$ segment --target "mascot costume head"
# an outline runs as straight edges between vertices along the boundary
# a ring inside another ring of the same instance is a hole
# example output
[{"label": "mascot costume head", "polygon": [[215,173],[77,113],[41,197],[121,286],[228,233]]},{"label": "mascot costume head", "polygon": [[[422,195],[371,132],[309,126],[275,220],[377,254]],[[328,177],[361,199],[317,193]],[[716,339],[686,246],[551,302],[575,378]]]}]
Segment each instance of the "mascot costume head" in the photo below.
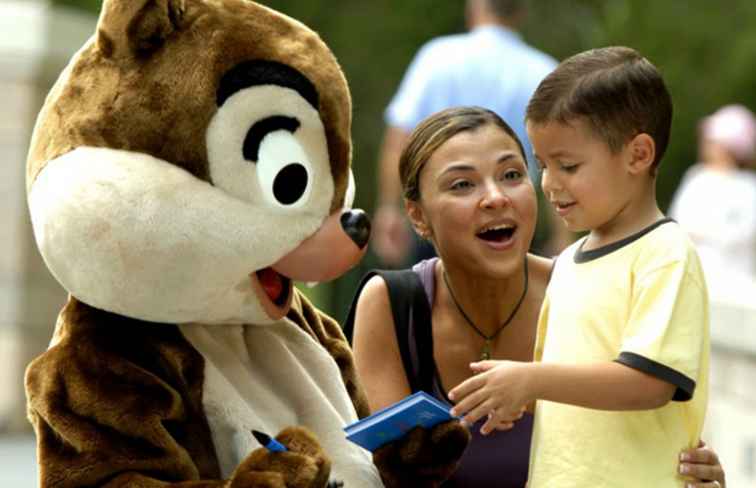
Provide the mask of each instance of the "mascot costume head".
[{"label": "mascot costume head", "polygon": [[[377,470],[369,453],[346,440],[343,427],[368,413],[367,403],[355,375],[353,357],[339,325],[311,305],[292,285],[292,280],[325,281],[341,275],[362,257],[370,233],[365,213],[349,209],[355,192],[350,170],[351,101],[345,78],[331,51],[315,33],[297,21],[248,0],[105,0],[95,34],[70,61],[47,98],[36,123],[27,164],[28,201],[37,244],[50,271],[70,295],[60,314],[49,349],[28,367],[26,379],[29,416],[37,434],[40,487],[320,488],[341,483],[348,488],[391,486],[435,486],[452,471],[466,443],[466,431],[454,423],[431,431],[418,431],[376,453]],[[288,452],[271,452],[258,443],[251,430],[267,431],[288,447]]]}]

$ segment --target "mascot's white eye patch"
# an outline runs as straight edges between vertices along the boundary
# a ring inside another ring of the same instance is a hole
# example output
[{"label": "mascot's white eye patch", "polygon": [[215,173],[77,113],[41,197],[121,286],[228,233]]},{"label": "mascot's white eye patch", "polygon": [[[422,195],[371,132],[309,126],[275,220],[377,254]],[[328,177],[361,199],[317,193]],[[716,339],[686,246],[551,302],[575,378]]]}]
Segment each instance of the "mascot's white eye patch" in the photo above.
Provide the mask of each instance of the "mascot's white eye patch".
[{"label": "mascot's white eye patch", "polygon": [[262,203],[274,209],[289,210],[312,207],[311,195],[315,194],[324,202],[329,202],[333,194],[333,185],[324,126],[316,109],[296,89],[274,85],[258,85],[243,88],[228,97],[212,119],[207,132],[207,142],[210,176],[213,184],[238,198],[255,203]]},{"label": "mascot's white eye patch", "polygon": [[294,135],[299,126],[298,120],[290,117],[274,116],[262,120],[253,125],[248,132],[244,145],[243,152],[245,159],[256,164],[259,181],[263,191],[269,202],[277,205],[292,206],[306,202],[309,193],[312,169],[306,154]]}]

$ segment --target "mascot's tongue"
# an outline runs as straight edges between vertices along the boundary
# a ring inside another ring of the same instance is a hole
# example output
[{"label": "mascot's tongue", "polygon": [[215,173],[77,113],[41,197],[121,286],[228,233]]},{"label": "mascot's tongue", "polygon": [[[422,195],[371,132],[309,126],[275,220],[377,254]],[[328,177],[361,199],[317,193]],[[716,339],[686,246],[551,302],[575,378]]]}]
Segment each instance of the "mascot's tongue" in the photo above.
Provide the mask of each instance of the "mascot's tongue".
[{"label": "mascot's tongue", "polygon": [[271,268],[266,268],[256,273],[259,281],[264,291],[275,304],[283,292],[284,286],[282,276]]}]

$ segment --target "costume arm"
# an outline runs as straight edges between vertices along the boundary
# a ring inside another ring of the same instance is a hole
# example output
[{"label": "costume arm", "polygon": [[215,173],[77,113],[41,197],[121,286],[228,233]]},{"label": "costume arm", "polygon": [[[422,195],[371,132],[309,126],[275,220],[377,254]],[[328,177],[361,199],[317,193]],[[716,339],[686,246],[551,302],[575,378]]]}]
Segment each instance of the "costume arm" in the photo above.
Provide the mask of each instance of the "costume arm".
[{"label": "costume arm", "polygon": [[[144,348],[140,351],[133,336],[140,337],[138,322],[97,311],[72,301],[61,314],[62,328],[59,342],[31,364],[27,371],[26,382],[30,419],[36,429],[40,487],[121,486],[151,487],[164,486],[209,488],[227,486],[220,478],[212,444],[202,441],[209,440],[209,431],[188,401],[189,389],[182,392],[149,369],[151,365],[176,374],[171,379],[191,387],[180,374],[193,372],[191,360],[166,342],[152,350]],[[122,347],[131,348],[132,358],[119,354]],[[123,331],[133,330],[132,340]],[[145,360],[140,364],[134,361],[140,357]],[[171,327],[154,323],[152,327]],[[112,319],[108,324],[99,319]],[[199,481],[203,476],[211,481]]]}]

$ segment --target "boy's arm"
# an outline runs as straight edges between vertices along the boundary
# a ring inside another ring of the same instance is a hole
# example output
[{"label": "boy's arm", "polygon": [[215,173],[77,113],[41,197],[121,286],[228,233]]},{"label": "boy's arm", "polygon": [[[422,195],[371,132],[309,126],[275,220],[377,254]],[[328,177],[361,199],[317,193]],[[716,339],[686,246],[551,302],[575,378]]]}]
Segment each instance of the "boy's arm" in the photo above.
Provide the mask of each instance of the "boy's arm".
[{"label": "boy's arm", "polygon": [[672,399],[676,386],[659,378],[616,362],[603,362],[605,363],[581,364],[532,363],[531,377],[525,380],[530,383],[530,392],[534,399],[539,399],[602,410],[644,410],[662,407]]},{"label": "boy's arm", "polygon": [[[636,279],[630,311],[616,359],[590,364],[565,361],[540,363],[488,362],[472,365],[472,370],[481,373],[450,391],[450,398],[459,402],[452,413],[466,414],[465,421],[476,420],[487,414],[490,418],[482,431],[491,430],[494,426],[515,416],[521,406],[535,399],[541,399],[598,409],[615,410],[632,410],[658,408],[670,400],[685,401],[692,399],[698,379],[704,378],[708,360],[708,300],[697,258],[690,246],[676,252],[672,259],[666,257],[671,246],[659,246],[661,256],[646,257],[641,270],[635,273]],[[553,314],[545,301],[535,351],[536,361],[544,359],[544,337],[548,335],[544,314]]]},{"label": "boy's arm", "polygon": [[453,415],[465,414],[464,421],[470,424],[487,415],[491,417],[483,429],[483,433],[490,432],[498,422],[516,418],[522,406],[539,399],[603,410],[641,410],[661,407],[672,399],[676,386],[663,380],[619,363],[609,362],[582,364],[533,363],[507,361],[486,361],[472,364],[470,368],[479,373],[453,389],[449,395],[451,400],[460,400],[452,411]]}]

